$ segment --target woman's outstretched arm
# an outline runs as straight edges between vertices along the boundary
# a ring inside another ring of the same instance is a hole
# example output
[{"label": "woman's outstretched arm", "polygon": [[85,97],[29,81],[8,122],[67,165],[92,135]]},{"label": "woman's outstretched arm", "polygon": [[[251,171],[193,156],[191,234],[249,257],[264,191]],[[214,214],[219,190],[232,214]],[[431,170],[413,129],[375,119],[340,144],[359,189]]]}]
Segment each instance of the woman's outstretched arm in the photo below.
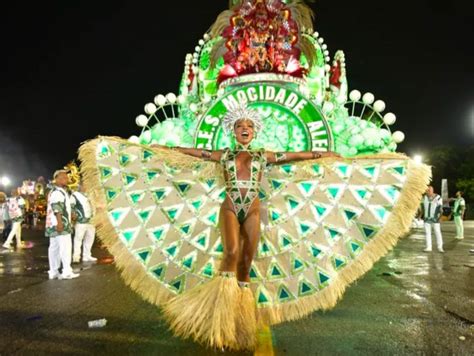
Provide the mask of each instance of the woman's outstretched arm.
[{"label": "woman's outstretched arm", "polygon": [[341,157],[339,154],[331,151],[326,152],[310,151],[306,151],[302,152],[266,152],[267,158],[267,163],[287,163],[297,161],[315,159],[323,158],[328,157]]},{"label": "woman's outstretched arm", "polygon": [[165,149],[172,151],[177,151],[181,153],[189,155],[194,157],[212,161],[220,161],[222,155],[222,151],[213,151],[201,149],[194,148],[176,147],[169,147],[161,145],[156,144],[152,144],[151,147],[155,147]]}]

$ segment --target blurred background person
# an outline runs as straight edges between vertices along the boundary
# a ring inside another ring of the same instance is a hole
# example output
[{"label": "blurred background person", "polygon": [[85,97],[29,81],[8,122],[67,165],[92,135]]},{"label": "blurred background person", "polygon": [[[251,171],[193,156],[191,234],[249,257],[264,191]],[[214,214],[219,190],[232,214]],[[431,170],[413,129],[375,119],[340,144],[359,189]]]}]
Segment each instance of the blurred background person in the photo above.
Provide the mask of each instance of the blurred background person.
[{"label": "blurred background person", "polygon": [[13,238],[16,238],[16,245],[18,249],[22,247],[21,235],[22,231],[22,224],[24,220],[25,216],[25,202],[23,198],[19,195],[17,189],[13,189],[11,193],[13,195],[7,199],[7,205],[9,218],[11,221],[11,229],[5,242],[3,245],[4,248],[10,249]]},{"label": "blurred background person", "polygon": [[74,218],[76,219],[73,249],[73,263],[79,263],[81,258],[81,244],[82,246],[82,262],[94,262],[98,260],[91,255],[91,249],[93,245],[95,237],[95,227],[91,223],[92,215],[92,207],[91,205],[83,184],[80,184],[77,191],[71,195],[71,204]]},{"label": "blurred background person", "polygon": [[425,252],[432,252],[432,242],[431,233],[432,229],[434,230],[437,244],[437,248],[439,252],[444,252],[443,245],[443,240],[441,232],[440,219],[442,214],[442,210],[443,204],[441,196],[435,193],[433,186],[429,186],[425,195],[422,201],[423,216],[425,232],[426,245]]},{"label": "blurred background person", "polygon": [[455,223],[456,229],[456,234],[455,238],[458,239],[463,239],[464,237],[464,230],[463,221],[466,208],[466,203],[464,198],[463,197],[463,192],[459,191],[456,193],[456,197],[454,201],[453,214],[453,218]]},{"label": "blurred background person", "polygon": [[[48,197],[47,213],[45,234],[50,240],[48,252],[49,266],[49,279],[71,279],[79,277],[79,274],[74,273],[71,267],[71,256],[72,246],[71,233],[72,233],[70,197],[67,191],[68,176],[66,170],[59,170],[54,173],[54,185]],[[62,272],[60,275],[59,270],[62,263]]]}]

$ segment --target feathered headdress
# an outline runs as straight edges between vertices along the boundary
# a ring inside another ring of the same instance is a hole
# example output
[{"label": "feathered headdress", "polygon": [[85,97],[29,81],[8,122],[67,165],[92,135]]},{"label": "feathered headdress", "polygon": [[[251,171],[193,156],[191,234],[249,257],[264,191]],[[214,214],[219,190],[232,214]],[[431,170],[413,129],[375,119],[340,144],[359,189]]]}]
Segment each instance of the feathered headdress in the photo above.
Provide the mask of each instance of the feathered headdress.
[{"label": "feathered headdress", "polygon": [[259,113],[255,110],[250,108],[245,104],[241,104],[234,107],[229,110],[228,111],[222,122],[224,130],[227,134],[231,134],[234,130],[234,127],[237,121],[242,120],[249,120],[253,122],[255,126],[255,131],[258,132],[263,128],[263,122],[261,117]]}]

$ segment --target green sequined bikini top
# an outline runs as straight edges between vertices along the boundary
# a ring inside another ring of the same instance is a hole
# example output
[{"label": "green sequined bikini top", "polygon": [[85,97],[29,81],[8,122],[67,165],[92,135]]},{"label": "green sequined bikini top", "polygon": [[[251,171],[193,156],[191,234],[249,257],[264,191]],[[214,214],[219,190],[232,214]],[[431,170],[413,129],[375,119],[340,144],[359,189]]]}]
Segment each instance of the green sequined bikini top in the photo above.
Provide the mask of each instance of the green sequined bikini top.
[{"label": "green sequined bikini top", "polygon": [[[253,202],[259,193],[260,181],[260,173],[265,169],[267,162],[264,150],[256,151],[247,150],[249,148],[237,143],[235,150],[225,149],[222,154],[221,163],[224,169],[226,178],[226,192],[230,199],[234,207],[234,211],[240,223],[244,221]],[[242,151],[246,151],[251,156],[250,175],[249,180],[238,180],[237,173],[236,156]],[[242,196],[241,189],[247,189],[245,196]]]}]

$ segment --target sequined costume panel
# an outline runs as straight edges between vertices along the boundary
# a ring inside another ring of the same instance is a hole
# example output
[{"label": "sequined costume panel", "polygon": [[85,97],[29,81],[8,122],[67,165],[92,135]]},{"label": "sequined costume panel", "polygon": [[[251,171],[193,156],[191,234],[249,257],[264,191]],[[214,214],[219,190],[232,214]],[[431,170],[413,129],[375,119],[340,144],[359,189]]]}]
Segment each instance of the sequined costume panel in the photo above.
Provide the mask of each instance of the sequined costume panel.
[{"label": "sequined costume panel", "polygon": [[[264,151],[254,151],[232,150],[226,149],[223,153],[221,163],[224,168],[224,172],[226,191],[227,195],[230,199],[234,208],[234,211],[240,223],[244,221],[250,208],[255,200],[258,196],[260,188],[260,183],[263,171],[266,166],[266,157]],[[251,160],[249,170],[249,180],[240,180],[237,173],[237,164],[236,159],[239,154],[250,154]]]}]

